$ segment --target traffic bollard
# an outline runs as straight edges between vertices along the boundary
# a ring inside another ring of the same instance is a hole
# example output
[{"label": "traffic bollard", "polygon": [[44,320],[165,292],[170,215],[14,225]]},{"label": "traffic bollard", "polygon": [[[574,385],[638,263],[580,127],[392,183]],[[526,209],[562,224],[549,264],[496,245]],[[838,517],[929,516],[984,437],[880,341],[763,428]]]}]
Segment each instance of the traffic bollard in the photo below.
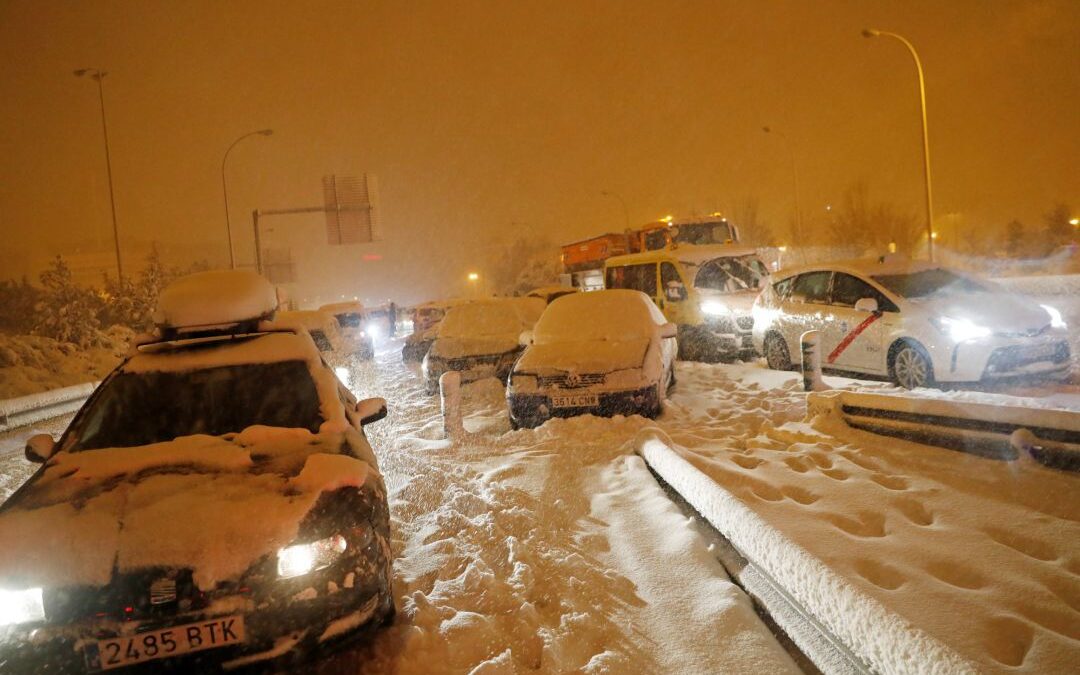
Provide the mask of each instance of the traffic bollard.
[{"label": "traffic bollard", "polygon": [[449,371],[442,374],[439,379],[440,395],[444,428],[447,438],[455,439],[464,435],[464,430],[461,406],[461,396],[460,373],[456,371]]},{"label": "traffic bollard", "polygon": [[827,389],[822,377],[820,353],[820,331],[812,330],[802,334],[801,341],[803,385],[805,391],[821,391]]}]

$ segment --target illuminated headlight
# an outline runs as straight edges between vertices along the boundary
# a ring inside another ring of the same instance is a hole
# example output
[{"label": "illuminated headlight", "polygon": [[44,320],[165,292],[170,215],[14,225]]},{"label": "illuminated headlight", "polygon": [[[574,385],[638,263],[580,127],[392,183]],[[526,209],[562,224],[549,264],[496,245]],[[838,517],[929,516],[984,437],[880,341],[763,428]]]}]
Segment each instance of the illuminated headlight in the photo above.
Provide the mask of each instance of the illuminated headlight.
[{"label": "illuminated headlight", "polygon": [[45,620],[41,588],[32,588],[24,590],[15,591],[0,589],[0,626],[5,626]]},{"label": "illuminated headlight", "polygon": [[1062,329],[1067,328],[1067,324],[1064,320],[1060,311],[1053,306],[1042,304],[1044,305],[1039,305],[1051,316],[1051,327],[1053,328]]},{"label": "illuminated headlight", "polygon": [[279,578],[290,578],[300,576],[328,567],[340,558],[347,548],[347,542],[340,534],[328,538],[306,544],[293,545],[279,550],[277,569]]},{"label": "illuminated headlight", "polygon": [[980,326],[967,319],[955,319],[948,317],[940,317],[931,321],[939,331],[949,336],[953,341],[960,342],[989,336],[991,333],[990,329],[983,326]]},{"label": "illuminated headlight", "polygon": [[382,330],[378,324],[368,324],[365,328],[366,334],[370,336],[373,340],[376,339],[380,339]]},{"label": "illuminated headlight", "polygon": [[706,300],[701,305],[701,311],[708,315],[719,316],[728,314],[730,310],[724,303],[716,300]]}]

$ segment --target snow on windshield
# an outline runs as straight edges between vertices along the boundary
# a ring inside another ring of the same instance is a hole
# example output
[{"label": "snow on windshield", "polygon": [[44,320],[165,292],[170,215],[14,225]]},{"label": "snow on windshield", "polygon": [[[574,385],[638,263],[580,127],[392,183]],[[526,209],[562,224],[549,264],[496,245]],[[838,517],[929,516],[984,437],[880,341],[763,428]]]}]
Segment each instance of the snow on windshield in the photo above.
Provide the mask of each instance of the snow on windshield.
[{"label": "snow on windshield", "polygon": [[542,344],[577,341],[604,341],[615,342],[649,338],[664,320],[651,302],[645,295],[637,291],[623,290],[607,290],[588,293],[581,293],[565,296],[553,302],[544,313],[535,327],[534,340],[536,344]]},{"label": "snow on windshield", "polygon": [[887,275],[876,275],[871,277],[876,281],[901,297],[910,298],[920,298],[936,295],[956,293],[970,293],[987,292],[991,290],[988,285],[978,283],[967,277],[959,275],[945,269],[937,268],[903,274]]},{"label": "snow on windshield", "polygon": [[491,336],[518,335],[525,327],[513,305],[507,301],[490,301],[473,303],[452,308],[446,314],[439,328],[439,337],[460,338]]}]

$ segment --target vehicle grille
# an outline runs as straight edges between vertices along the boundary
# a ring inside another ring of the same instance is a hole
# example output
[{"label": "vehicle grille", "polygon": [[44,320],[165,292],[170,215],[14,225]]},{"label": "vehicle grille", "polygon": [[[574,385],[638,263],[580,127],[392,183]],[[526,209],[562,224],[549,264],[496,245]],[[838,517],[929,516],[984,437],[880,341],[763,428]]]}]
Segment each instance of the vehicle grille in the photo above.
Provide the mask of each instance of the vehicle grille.
[{"label": "vehicle grille", "polygon": [[1035,337],[1042,334],[1051,328],[1050,323],[1040,328],[1034,328],[1023,331],[1008,331],[996,332],[995,336],[1007,338],[1016,338]]},{"label": "vehicle grille", "polygon": [[736,318],[736,322],[739,329],[744,330],[751,330],[753,327],[754,321],[752,316],[740,316]]},{"label": "vehicle grille", "polygon": [[987,368],[988,372],[1009,372],[1034,363],[1049,361],[1056,364],[1066,362],[1070,357],[1070,351],[1067,342],[1061,342],[1054,345],[1049,345],[1036,348],[1016,345],[997,349],[990,356]]},{"label": "vehicle grille", "polygon": [[548,376],[538,376],[538,386],[542,388],[573,389],[585,387],[603,383],[605,379],[604,374],[596,373],[590,374],[563,374]]},{"label": "vehicle grille", "polygon": [[67,622],[94,616],[106,616],[131,619],[173,614],[179,609],[196,609],[206,605],[207,598],[193,583],[191,569],[149,571],[117,575],[106,588],[82,587],[72,587],[46,590],[44,600],[47,618],[51,622]]},{"label": "vehicle grille", "polygon": [[449,359],[446,361],[448,369],[454,371],[463,371],[479,365],[494,364],[500,360],[501,355],[488,355],[490,356],[465,357]]}]

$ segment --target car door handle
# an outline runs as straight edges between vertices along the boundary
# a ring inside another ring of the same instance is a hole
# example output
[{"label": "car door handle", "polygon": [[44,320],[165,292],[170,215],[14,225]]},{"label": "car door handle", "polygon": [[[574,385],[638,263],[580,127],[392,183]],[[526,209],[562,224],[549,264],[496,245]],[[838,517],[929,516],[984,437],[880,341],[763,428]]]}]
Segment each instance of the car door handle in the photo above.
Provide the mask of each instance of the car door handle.
[{"label": "car door handle", "polygon": [[848,331],[848,325],[847,321],[841,321],[840,324],[841,331],[845,333]]}]

